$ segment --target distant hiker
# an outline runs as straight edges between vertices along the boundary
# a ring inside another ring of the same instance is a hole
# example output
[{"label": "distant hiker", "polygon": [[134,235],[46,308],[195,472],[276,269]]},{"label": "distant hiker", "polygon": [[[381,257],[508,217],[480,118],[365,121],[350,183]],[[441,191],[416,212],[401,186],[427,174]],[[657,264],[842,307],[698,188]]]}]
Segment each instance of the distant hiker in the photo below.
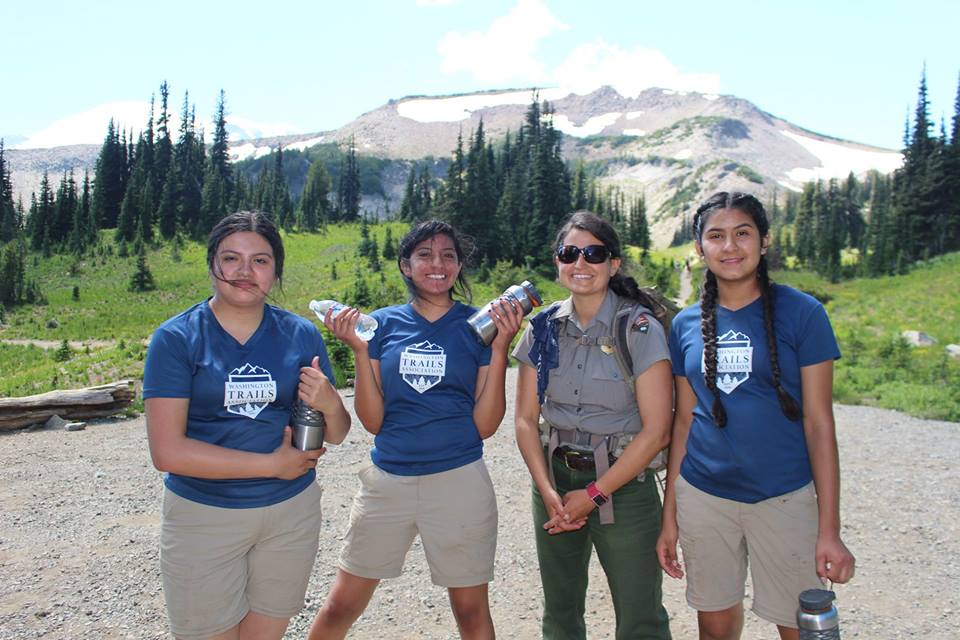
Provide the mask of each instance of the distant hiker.
[{"label": "distant hiker", "polygon": [[583,211],[575,213],[558,232],[554,261],[560,283],[571,295],[535,316],[512,354],[521,362],[518,377],[515,423],[517,443],[533,479],[533,511],[538,559],[545,600],[541,631],[545,639],[582,639],[596,634],[586,632],[584,614],[591,548],[595,549],[607,576],[616,615],[616,638],[670,638],[667,613],[662,604],[662,576],[654,548],[660,528],[661,506],[654,474],[648,467],[668,442],[672,404],[672,383],[665,331],[650,309],[656,305],[621,268],[621,243],[612,225],[597,215]]},{"label": "distant hiker", "polygon": [[291,446],[290,411],[299,398],[325,415],[327,441],[339,444],[349,431],[350,419],[335,388],[325,346],[317,327],[305,319],[265,302],[275,283],[282,283],[285,250],[274,224],[263,213],[246,211],[225,216],[210,233],[206,255],[214,295],[162,324],[153,335],[145,363],[143,392],[150,452],[156,469],[167,472],[164,491],[160,558],[163,587],[171,631],[177,638],[282,638],[290,618],[300,610],[318,546],[321,488],[316,484],[315,467],[325,448],[303,452]]},{"label": "distant hiker", "polygon": [[795,615],[801,591],[821,587],[820,577],[844,584],[854,575],[854,558],[840,538],[838,454],[832,406],[833,361],[841,355],[823,305],[809,295],[769,281],[765,255],[770,243],[768,219],[761,203],[750,194],[718,192],[699,207],[693,221],[695,247],[706,267],[700,302],[679,312],[672,325],[670,343],[677,396],[664,505],[663,529],[656,549],[665,572],[678,579],[684,575],[676,553],[678,537],[686,567],[688,604],[697,610],[701,638],[738,638],[742,630],[744,585],[749,560],[753,583],[753,610],[759,617],[777,624],[781,638],[798,638]]},{"label": "distant hiker", "polygon": [[494,638],[494,628],[489,609],[488,584],[493,579],[498,515],[494,490],[482,456],[484,439],[493,436],[505,413],[505,375],[510,341],[519,329],[523,312],[513,300],[504,299],[490,311],[499,332],[489,348],[480,344],[466,321],[476,309],[454,300],[454,293],[469,300],[470,290],[463,272],[465,257],[459,237],[451,225],[433,220],[416,224],[399,243],[398,265],[411,297],[408,303],[374,311],[379,327],[369,344],[357,336],[354,329],[360,312],[352,308],[324,321],[329,329],[353,350],[356,367],[356,412],[365,428],[376,436],[371,465],[359,472],[361,490],[354,499],[350,525],[335,581],[309,632],[312,640],[342,638],[365,609],[381,579],[398,577],[414,538],[419,534],[434,584],[447,588],[456,623],[463,638]]}]

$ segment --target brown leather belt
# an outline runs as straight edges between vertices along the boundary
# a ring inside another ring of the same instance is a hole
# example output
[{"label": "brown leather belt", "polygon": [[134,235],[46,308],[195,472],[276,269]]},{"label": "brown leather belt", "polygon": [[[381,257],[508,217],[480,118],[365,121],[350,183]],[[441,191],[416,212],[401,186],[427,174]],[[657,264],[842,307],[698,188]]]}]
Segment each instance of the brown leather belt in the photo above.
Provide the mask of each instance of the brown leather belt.
[{"label": "brown leather belt", "polygon": [[[596,471],[596,466],[593,453],[589,451],[582,451],[570,448],[565,446],[561,446],[554,450],[554,458],[560,460],[564,465],[570,469],[580,471]],[[612,454],[608,456],[609,464],[611,465],[618,459]]]}]

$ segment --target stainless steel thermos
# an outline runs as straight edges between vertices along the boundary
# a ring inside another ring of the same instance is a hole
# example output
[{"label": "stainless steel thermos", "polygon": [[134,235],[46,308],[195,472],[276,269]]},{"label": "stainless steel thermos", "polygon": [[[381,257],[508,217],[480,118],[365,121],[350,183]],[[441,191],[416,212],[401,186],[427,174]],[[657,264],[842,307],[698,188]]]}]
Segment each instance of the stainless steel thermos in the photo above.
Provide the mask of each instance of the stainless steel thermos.
[{"label": "stainless steel thermos", "polygon": [[[499,298],[490,302],[472,315],[467,321],[479,340],[484,344],[489,345],[495,337],[498,330],[488,311],[498,302]],[[524,281],[519,285],[512,285],[505,290],[501,297],[514,299],[520,306],[524,316],[528,315],[533,308],[543,305],[542,299],[533,284],[528,281]]]},{"label": "stainless steel thermos", "polygon": [[840,636],[838,612],[833,603],[836,594],[832,591],[821,589],[810,589],[802,592],[799,597],[799,608],[797,614],[800,640],[839,640]]},{"label": "stainless steel thermos", "polygon": [[302,451],[305,451],[322,448],[324,440],[325,420],[322,413],[314,410],[301,400],[298,400],[292,412],[290,421],[293,431],[293,446]]}]

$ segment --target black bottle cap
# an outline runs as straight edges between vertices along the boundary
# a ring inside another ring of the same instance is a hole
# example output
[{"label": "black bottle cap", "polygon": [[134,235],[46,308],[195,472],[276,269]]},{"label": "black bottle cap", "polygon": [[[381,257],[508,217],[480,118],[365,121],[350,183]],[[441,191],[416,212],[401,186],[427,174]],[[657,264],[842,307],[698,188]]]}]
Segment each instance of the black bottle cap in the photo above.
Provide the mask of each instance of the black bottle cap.
[{"label": "black bottle cap", "polygon": [[823,589],[810,589],[802,592],[799,597],[800,605],[803,610],[813,612],[824,611],[830,608],[832,603],[836,597],[835,592]]}]

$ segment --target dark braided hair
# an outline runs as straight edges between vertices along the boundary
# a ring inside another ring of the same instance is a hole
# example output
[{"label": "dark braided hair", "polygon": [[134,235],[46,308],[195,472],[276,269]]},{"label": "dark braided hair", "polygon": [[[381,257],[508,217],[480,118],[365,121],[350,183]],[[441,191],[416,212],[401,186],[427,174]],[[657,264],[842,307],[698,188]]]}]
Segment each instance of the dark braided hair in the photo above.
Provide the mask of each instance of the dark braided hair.
[{"label": "dark braided hair", "polygon": [[[715,275],[707,268],[701,293],[701,329],[704,346],[705,383],[714,396],[712,411],[715,424],[722,429],[726,424],[726,414],[717,385],[718,352],[716,331],[717,281]],[[803,413],[797,402],[786,390],[782,384],[774,321],[775,316],[773,284],[769,277],[765,255],[761,254],[757,272],[761,293],[764,322],[774,387],[783,413],[789,420],[799,420]],[[749,215],[756,225],[761,239],[769,234],[769,224],[765,210],[760,201],[751,194],[736,192],[717,192],[711,196],[698,208],[693,220],[693,230],[696,241],[702,246],[702,235],[707,219],[715,212],[730,209],[735,209]]]},{"label": "dark braided hair", "polygon": [[[564,239],[572,230],[577,229],[589,232],[597,238],[608,250],[611,258],[621,258],[622,252],[620,239],[614,227],[605,219],[594,213],[584,210],[574,212],[560,229],[555,239],[555,248],[559,248],[563,243]],[[662,305],[641,288],[634,278],[626,275],[621,267],[609,280],[608,287],[619,296],[636,302],[655,312],[659,309]]]}]

